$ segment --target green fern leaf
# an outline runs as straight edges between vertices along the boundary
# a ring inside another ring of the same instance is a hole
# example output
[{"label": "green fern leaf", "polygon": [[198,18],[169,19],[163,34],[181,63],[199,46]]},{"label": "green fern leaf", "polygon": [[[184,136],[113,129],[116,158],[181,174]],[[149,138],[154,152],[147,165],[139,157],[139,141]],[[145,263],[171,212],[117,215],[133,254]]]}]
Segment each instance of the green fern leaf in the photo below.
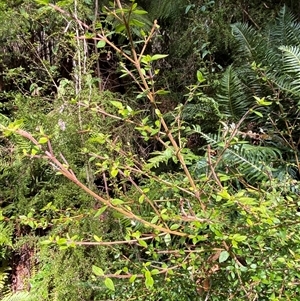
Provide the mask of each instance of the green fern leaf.
[{"label": "green fern leaf", "polygon": [[249,62],[257,61],[261,56],[262,50],[261,52],[262,39],[261,35],[252,27],[247,24],[241,23],[237,23],[233,25],[232,26],[232,33],[236,41],[237,45],[237,52],[239,55],[241,59],[245,59]]},{"label": "green fern leaf", "polygon": [[299,46],[282,46],[278,48],[283,52],[283,72],[284,70],[286,76],[290,79],[289,83],[291,83],[288,85],[282,85],[287,91],[294,94],[295,93],[299,95],[300,91],[300,50]]},{"label": "green fern leaf", "polygon": [[272,48],[276,45],[300,45],[300,24],[297,19],[287,7],[283,6],[280,11],[276,20],[275,24],[272,24],[269,30],[270,36],[270,44]]},{"label": "green fern leaf", "polygon": [[231,121],[236,121],[240,119],[245,113],[249,109],[250,102],[248,98],[243,89],[243,85],[238,76],[234,70],[232,66],[229,66],[225,72],[220,82],[220,89],[218,95],[218,102],[220,106],[220,110],[222,114],[224,114],[226,118],[233,120]]}]

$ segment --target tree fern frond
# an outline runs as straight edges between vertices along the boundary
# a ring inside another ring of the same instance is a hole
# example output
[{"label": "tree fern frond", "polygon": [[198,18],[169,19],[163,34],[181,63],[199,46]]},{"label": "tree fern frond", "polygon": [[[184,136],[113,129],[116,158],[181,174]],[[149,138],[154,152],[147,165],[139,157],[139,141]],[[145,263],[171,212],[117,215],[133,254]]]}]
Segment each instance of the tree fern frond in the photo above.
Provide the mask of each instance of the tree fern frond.
[{"label": "tree fern frond", "polygon": [[299,46],[282,46],[278,48],[283,51],[285,71],[289,73],[294,73],[300,76],[300,50]]},{"label": "tree fern frond", "polygon": [[256,71],[251,68],[248,68],[251,66],[246,66],[248,67],[241,67],[237,68],[234,70],[242,83],[242,89],[247,97],[248,101],[248,105],[253,105],[253,96],[263,97],[266,93],[265,88],[258,79],[258,75]]}]

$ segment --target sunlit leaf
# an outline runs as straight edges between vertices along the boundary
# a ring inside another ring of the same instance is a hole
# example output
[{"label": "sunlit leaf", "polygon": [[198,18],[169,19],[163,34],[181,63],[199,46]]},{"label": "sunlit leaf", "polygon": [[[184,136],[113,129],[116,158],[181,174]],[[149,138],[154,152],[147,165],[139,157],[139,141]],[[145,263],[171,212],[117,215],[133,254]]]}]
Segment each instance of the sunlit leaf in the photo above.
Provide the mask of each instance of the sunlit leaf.
[{"label": "sunlit leaf", "polygon": [[167,57],[169,55],[165,54],[157,54],[155,55],[154,55],[151,57],[151,61],[162,59]]},{"label": "sunlit leaf", "polygon": [[221,252],[219,256],[219,261],[220,263],[224,262],[228,259],[230,254],[226,251],[225,250]]},{"label": "sunlit leaf", "polygon": [[101,268],[94,265],[92,265],[92,270],[95,275],[99,276],[103,276],[104,274],[104,272]]},{"label": "sunlit leaf", "polygon": [[115,198],[117,199],[112,199],[111,201],[112,205],[116,206],[119,205],[123,204],[125,202],[123,200],[119,199]]},{"label": "sunlit leaf", "polygon": [[115,287],[113,282],[111,278],[106,278],[104,281],[105,286],[109,289],[113,291],[115,291]]},{"label": "sunlit leaf", "polygon": [[143,240],[138,240],[139,245],[140,245],[145,248],[147,248],[148,247],[147,243]]},{"label": "sunlit leaf", "polygon": [[48,142],[48,138],[46,137],[41,137],[38,142],[40,144],[44,144]]},{"label": "sunlit leaf", "polygon": [[133,11],[134,14],[141,15],[149,13],[148,12],[144,10],[141,10],[137,9]]},{"label": "sunlit leaf", "polygon": [[97,48],[101,48],[105,47],[106,43],[104,40],[100,40],[99,42],[98,40],[97,47]]},{"label": "sunlit leaf", "polygon": [[137,276],[138,275],[132,275],[129,280],[130,283],[132,283],[136,280]]},{"label": "sunlit leaf", "polygon": [[105,206],[101,207],[101,208],[97,210],[97,212],[94,217],[98,217],[99,216],[104,212],[105,212],[105,211],[107,208],[107,206]]},{"label": "sunlit leaf", "polygon": [[148,269],[145,273],[145,284],[148,289],[153,287],[154,281],[154,279],[153,279],[150,271]]}]

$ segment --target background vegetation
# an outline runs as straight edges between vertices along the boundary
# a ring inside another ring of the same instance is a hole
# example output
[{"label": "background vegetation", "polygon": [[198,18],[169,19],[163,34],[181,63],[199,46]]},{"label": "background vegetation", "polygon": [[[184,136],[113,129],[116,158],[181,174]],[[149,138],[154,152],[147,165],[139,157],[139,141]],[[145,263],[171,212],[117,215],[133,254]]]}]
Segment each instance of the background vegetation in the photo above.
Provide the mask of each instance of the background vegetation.
[{"label": "background vegetation", "polygon": [[21,0],[17,1],[0,1],[0,16],[3,21],[0,27],[0,128],[1,132],[0,159],[0,300],[250,300],[299,300],[299,167],[300,40],[299,5],[298,1],[263,1],[208,0],[172,1],[75,1]]}]

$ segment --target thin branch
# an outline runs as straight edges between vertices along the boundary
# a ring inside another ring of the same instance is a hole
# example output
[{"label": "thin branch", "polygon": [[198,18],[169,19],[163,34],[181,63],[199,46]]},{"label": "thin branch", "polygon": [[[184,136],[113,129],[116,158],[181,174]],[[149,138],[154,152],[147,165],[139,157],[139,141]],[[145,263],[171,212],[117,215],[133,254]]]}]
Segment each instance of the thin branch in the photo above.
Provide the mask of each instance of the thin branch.
[{"label": "thin branch", "polygon": [[158,225],[152,223],[147,221],[143,218],[133,213],[130,209],[126,209],[118,206],[114,206],[110,201],[110,199],[105,199],[93,191],[76,178],[72,170],[65,166],[52,154],[48,151],[43,150],[43,148],[33,136],[27,132],[17,128],[16,133],[33,142],[47,157],[50,162],[54,164],[54,166],[58,169],[61,174],[70,180],[92,197],[97,200],[103,204],[127,217],[132,220],[136,220],[149,227],[157,230],[161,232],[183,237],[188,236],[186,233],[168,229],[168,228]]}]

